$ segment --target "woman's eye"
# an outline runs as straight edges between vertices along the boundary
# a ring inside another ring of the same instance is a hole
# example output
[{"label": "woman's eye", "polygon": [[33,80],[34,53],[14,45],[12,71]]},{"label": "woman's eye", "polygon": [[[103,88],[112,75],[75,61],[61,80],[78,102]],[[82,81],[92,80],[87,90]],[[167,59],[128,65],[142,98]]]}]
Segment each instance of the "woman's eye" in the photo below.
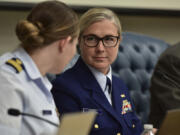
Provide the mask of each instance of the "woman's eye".
[{"label": "woman's eye", "polygon": [[92,41],[96,40],[96,38],[92,36],[91,37],[87,37],[87,39],[85,40]]},{"label": "woman's eye", "polygon": [[115,40],[111,37],[106,37],[105,40],[108,41],[112,41]]}]

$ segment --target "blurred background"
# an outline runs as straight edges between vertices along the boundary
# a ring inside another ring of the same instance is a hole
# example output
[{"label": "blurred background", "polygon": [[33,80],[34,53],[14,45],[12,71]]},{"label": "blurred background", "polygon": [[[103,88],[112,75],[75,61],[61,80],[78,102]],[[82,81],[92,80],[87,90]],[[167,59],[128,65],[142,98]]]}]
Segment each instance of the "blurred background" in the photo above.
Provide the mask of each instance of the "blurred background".
[{"label": "blurred background", "polygon": [[[121,21],[124,32],[136,32],[147,35],[155,37],[163,40],[168,43],[172,45],[180,41],[180,0],[61,0],[70,6],[80,15],[87,10],[92,7],[104,7],[112,9],[116,13],[117,13]],[[13,49],[19,44],[19,42],[15,34],[15,29],[16,23],[20,20],[24,19],[27,14],[36,3],[44,0],[0,0],[0,54]]]}]

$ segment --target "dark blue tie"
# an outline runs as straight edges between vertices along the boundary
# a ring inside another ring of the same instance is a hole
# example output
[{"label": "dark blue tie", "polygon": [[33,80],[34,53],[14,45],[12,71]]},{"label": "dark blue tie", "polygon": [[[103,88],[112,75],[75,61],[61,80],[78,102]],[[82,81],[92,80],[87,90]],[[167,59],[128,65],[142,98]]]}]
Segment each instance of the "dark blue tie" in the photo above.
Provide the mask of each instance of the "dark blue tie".
[{"label": "dark blue tie", "polygon": [[111,81],[107,76],[106,79],[106,89],[108,86],[108,93],[111,94]]}]

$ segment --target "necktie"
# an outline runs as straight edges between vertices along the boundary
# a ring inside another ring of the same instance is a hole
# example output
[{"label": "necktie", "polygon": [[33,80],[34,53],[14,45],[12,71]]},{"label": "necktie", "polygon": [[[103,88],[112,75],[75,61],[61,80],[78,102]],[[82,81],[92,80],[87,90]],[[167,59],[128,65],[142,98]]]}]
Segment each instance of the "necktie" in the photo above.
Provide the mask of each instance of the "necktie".
[{"label": "necktie", "polygon": [[109,94],[111,94],[111,81],[107,76],[106,79],[106,89],[107,89]]}]

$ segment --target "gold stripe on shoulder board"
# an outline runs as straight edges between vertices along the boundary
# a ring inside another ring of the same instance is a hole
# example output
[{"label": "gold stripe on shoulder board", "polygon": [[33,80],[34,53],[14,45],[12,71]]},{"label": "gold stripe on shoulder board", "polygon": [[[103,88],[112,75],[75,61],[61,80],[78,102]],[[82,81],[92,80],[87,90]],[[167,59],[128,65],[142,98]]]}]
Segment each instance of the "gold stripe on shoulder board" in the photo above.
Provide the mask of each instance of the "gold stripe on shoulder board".
[{"label": "gold stripe on shoulder board", "polygon": [[21,60],[17,58],[11,58],[13,59],[9,59],[6,63],[8,65],[12,67],[16,70],[16,74],[17,73],[21,72],[24,68],[24,67]]}]

